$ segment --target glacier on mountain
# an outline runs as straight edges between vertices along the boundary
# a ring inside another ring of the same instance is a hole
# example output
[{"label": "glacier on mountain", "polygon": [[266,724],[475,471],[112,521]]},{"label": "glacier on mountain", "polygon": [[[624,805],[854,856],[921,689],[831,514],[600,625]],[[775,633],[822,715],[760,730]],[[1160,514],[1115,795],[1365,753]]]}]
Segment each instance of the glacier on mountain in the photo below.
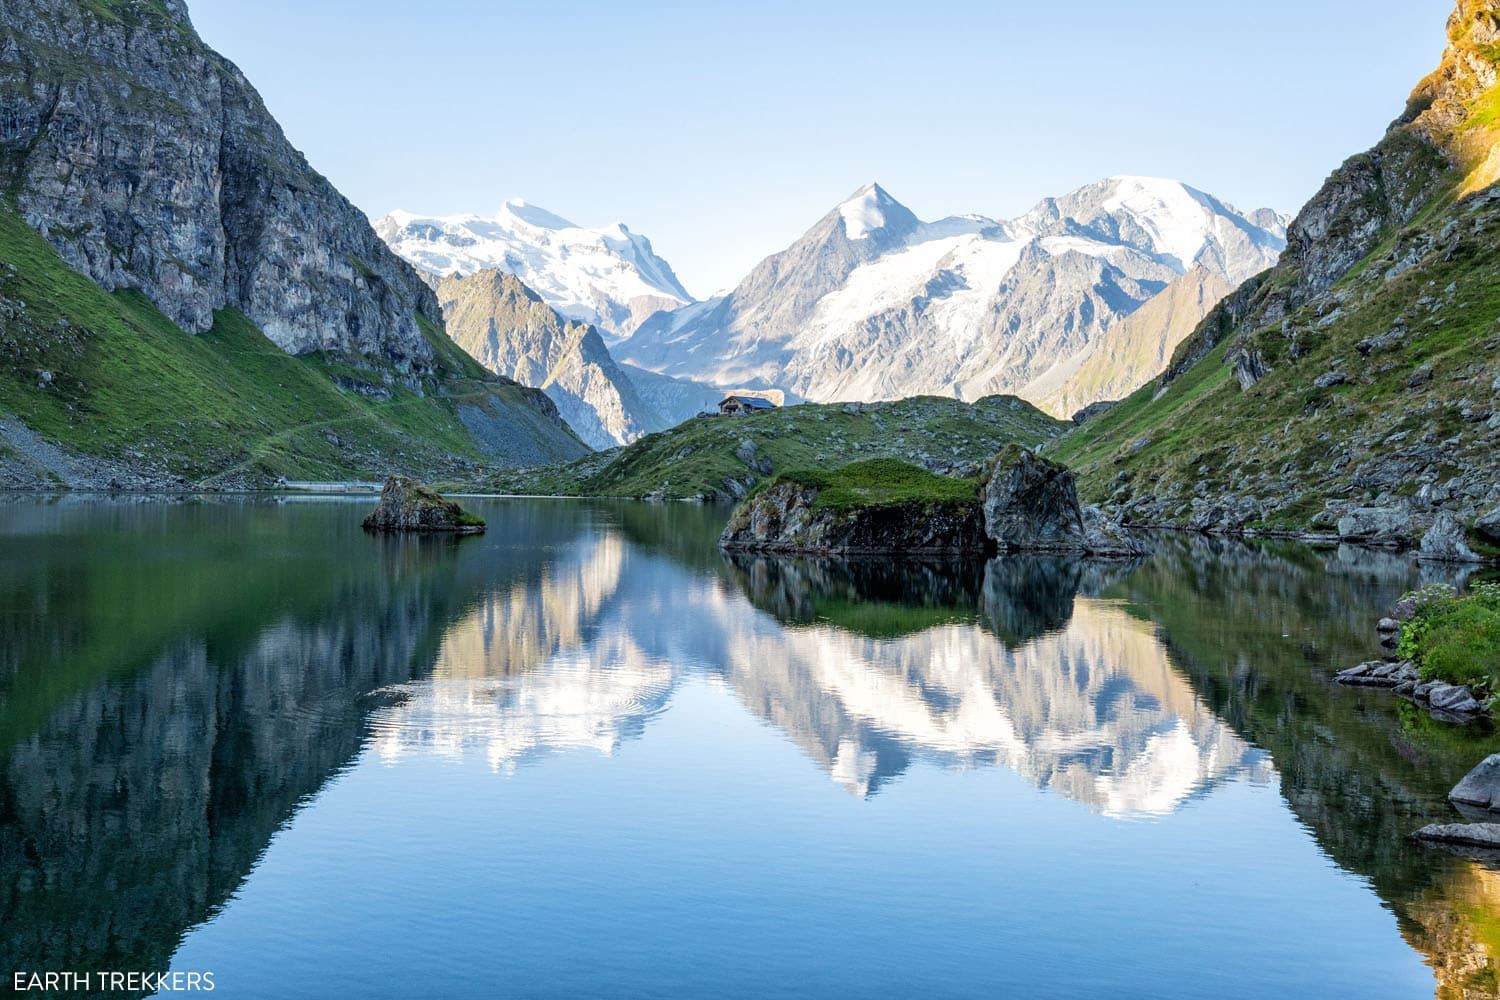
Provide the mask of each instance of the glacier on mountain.
[{"label": "glacier on mountain", "polygon": [[490,267],[516,276],[566,318],[595,325],[606,337],[617,338],[633,332],[643,320],[659,310],[675,310],[694,301],[667,262],[656,254],[648,238],[633,232],[621,223],[594,229],[581,227],[542,208],[517,199],[506,202],[496,215],[424,216],[397,210],[374,222],[376,231],[394,251],[436,281],[454,275],[464,277]]}]

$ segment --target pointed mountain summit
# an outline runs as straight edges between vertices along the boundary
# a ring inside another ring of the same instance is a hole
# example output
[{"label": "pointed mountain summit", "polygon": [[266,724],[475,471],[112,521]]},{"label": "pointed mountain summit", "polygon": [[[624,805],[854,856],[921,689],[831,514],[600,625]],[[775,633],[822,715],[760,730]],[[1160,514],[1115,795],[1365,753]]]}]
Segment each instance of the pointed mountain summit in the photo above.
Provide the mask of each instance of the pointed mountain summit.
[{"label": "pointed mountain summit", "polygon": [[[1251,217],[1179,181],[1117,176],[1046,201],[1010,223],[970,214],[925,223],[876,183],[867,184],[839,203],[789,248],[764,260],[728,295],[652,318],[616,349],[617,357],[654,371],[716,384],[779,389],[812,401],[893,399],[924,393],[972,399],[1003,392],[1070,406],[1073,396],[1056,392],[1063,373],[1125,317],[1197,268],[1214,280],[1195,279],[1195,290],[1225,289],[1274,263],[1283,245],[1284,223],[1268,209]],[[1132,337],[1158,340],[1112,353],[1140,360],[1115,377],[1095,380],[1100,390],[1133,387],[1155,375],[1178,341],[1215,301],[1184,293],[1170,300],[1194,311],[1190,317],[1144,327]]]},{"label": "pointed mountain summit", "polygon": [[909,231],[917,222],[916,217],[875,182],[871,182],[858,190],[837,207],[837,211],[843,223],[845,237],[850,240],[864,240],[881,231]]}]

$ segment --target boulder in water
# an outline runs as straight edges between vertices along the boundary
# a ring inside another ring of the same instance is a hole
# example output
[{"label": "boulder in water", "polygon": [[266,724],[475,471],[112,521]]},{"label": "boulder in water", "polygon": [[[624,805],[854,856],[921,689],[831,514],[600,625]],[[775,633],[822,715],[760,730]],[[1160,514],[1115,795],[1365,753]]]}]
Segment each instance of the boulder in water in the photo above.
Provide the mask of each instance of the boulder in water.
[{"label": "boulder in water", "polygon": [[1488,757],[1467,774],[1450,792],[1449,799],[1456,804],[1500,812],[1500,752]]},{"label": "boulder in water", "polygon": [[1128,557],[1144,554],[1146,546],[1103,515],[1097,508],[1079,506],[1075,476],[1066,466],[1044,459],[1025,449],[1012,449],[1001,455],[982,493],[982,504],[987,533],[1001,552],[1046,552]]},{"label": "boulder in water", "polygon": [[1448,824],[1431,824],[1416,831],[1412,836],[1419,840],[1463,847],[1500,849],[1500,823],[1452,823]]},{"label": "boulder in water", "polygon": [[429,488],[405,476],[390,476],[382,489],[379,506],[364,519],[363,526],[366,531],[468,534],[484,532],[486,526],[483,519],[470,513],[458,504],[444,498]]}]

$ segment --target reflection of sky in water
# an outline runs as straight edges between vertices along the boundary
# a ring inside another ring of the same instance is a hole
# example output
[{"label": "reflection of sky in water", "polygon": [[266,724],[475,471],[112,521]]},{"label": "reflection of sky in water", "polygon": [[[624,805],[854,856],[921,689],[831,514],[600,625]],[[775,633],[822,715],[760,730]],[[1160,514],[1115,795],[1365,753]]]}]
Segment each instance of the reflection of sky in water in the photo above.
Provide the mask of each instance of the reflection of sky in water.
[{"label": "reflection of sky in water", "polygon": [[873,639],[833,626],[785,627],[723,582],[691,574],[664,560],[628,554],[618,536],[584,538],[546,568],[540,580],[490,595],[445,634],[431,679],[404,685],[374,719],[376,751],[391,762],[426,752],[452,758],[480,752],[495,769],[510,772],[522,761],[550,752],[589,748],[610,755],[661,711],[684,674],[699,674],[729,686],[747,708],[785,732],[840,785],[863,797],[919,757],[957,770],[1001,765],[1037,784],[1113,816],[1164,815],[1216,782],[1239,774],[1268,779],[1271,765],[1212,715],[1173,668],[1153,628],[1106,602],[1077,597],[1063,626],[1010,648],[978,624],[943,624],[900,638]]}]

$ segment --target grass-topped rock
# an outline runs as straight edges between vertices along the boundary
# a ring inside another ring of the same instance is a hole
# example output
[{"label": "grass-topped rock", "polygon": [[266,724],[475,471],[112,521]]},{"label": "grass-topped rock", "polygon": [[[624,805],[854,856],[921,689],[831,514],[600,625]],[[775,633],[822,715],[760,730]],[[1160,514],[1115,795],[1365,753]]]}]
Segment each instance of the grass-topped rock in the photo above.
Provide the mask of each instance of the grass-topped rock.
[{"label": "grass-topped rock", "polygon": [[482,533],[486,526],[485,521],[427,487],[403,476],[390,476],[384,485],[379,506],[364,519],[363,526],[366,531],[466,534]]},{"label": "grass-topped rock", "polygon": [[796,553],[873,555],[878,554],[943,555],[983,554],[989,548],[979,504],[980,481],[944,477],[893,459],[874,459],[831,470],[799,470],[782,473],[738,507],[721,537],[721,546],[727,550]]}]

